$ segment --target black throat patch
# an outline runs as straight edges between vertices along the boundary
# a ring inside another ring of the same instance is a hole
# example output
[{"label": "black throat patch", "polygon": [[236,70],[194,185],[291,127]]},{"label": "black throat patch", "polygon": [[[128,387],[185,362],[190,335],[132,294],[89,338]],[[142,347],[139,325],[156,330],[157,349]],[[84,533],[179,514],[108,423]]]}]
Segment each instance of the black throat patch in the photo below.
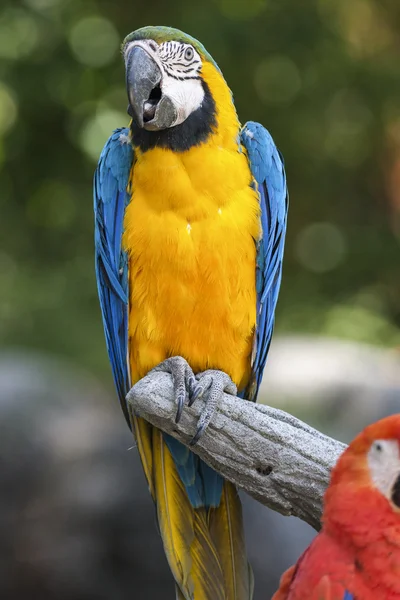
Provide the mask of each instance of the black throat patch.
[{"label": "black throat patch", "polygon": [[[215,102],[207,84],[202,80],[202,84],[204,91],[204,98],[200,107],[195,111],[182,123],[177,126],[158,131],[148,131],[139,127],[133,117],[131,127],[133,145],[139,147],[143,152],[156,147],[166,148],[176,152],[182,152],[187,150],[206,141],[210,135],[214,132],[217,126]],[[128,106],[128,112],[132,117],[133,111]]]}]

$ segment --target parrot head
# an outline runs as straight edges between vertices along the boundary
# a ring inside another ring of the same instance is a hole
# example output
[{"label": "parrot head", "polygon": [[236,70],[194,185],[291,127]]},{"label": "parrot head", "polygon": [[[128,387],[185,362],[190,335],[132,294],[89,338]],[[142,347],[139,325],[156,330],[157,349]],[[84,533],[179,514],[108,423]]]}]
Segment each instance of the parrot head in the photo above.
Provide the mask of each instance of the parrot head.
[{"label": "parrot head", "polygon": [[372,530],[375,526],[381,528],[390,523],[400,525],[400,414],[395,414],[366,427],[351,443],[341,456],[332,472],[330,485],[325,495],[324,524],[335,523],[349,532],[355,532],[359,524],[368,522],[368,527]]},{"label": "parrot head", "polygon": [[[195,144],[203,141],[217,129],[217,104],[223,104],[227,100],[234,108],[229,88],[215,62],[199,42],[190,36],[176,29],[164,27],[144,27],[128,35],[123,42],[122,49],[125,62],[127,91],[129,103],[128,112],[132,118],[131,126],[134,143],[144,150],[156,146],[170,147],[174,150],[184,150]],[[233,120],[237,115],[233,108]]]}]

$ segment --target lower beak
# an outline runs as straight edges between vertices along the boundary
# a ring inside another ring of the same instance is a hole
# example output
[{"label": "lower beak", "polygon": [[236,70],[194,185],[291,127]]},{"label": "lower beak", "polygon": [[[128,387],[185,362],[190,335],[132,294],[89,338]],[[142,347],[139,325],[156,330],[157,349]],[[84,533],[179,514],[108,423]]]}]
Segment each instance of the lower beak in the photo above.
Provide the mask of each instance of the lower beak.
[{"label": "lower beak", "polygon": [[126,80],[128,96],[130,105],[128,111],[136,122],[139,127],[149,130],[158,130],[167,128],[173,126],[178,114],[170,98],[162,94],[161,86],[162,80],[162,74],[160,68],[157,63],[147,51],[139,46],[134,46],[129,53],[126,64]]}]

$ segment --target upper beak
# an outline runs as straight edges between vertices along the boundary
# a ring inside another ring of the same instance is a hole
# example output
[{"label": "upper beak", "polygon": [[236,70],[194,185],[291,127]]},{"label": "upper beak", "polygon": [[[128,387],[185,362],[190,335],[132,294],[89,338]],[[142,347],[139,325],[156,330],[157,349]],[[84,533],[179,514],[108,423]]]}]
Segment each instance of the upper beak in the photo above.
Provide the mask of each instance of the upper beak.
[{"label": "upper beak", "polygon": [[177,112],[172,102],[167,96],[163,95],[161,90],[162,74],[159,66],[150,53],[140,46],[134,46],[130,51],[127,57],[126,66],[126,79],[127,89],[130,106],[133,110],[132,116],[136,121],[139,127],[151,130],[157,130],[164,129],[173,125],[177,117]]}]

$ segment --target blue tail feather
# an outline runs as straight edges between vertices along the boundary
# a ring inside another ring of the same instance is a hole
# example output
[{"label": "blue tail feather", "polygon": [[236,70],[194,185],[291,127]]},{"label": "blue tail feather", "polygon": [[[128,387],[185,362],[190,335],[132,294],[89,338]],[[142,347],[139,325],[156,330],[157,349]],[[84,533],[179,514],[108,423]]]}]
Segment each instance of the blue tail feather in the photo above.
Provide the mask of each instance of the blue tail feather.
[{"label": "blue tail feather", "polygon": [[220,502],[223,484],[223,478],[183,444],[164,432],[163,436],[169,450],[173,458],[180,477],[184,485],[191,503],[194,508],[198,508],[203,507],[208,508],[218,506]]}]

